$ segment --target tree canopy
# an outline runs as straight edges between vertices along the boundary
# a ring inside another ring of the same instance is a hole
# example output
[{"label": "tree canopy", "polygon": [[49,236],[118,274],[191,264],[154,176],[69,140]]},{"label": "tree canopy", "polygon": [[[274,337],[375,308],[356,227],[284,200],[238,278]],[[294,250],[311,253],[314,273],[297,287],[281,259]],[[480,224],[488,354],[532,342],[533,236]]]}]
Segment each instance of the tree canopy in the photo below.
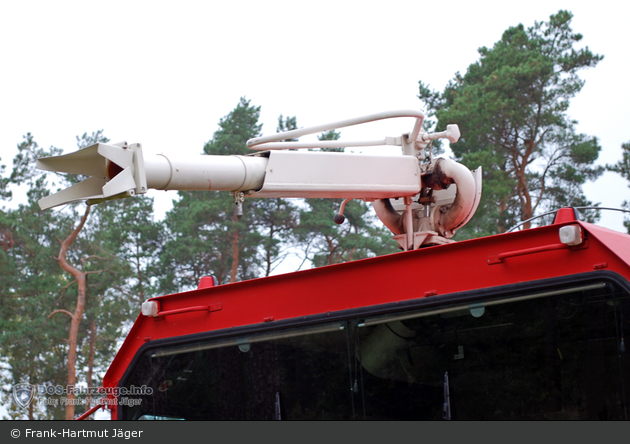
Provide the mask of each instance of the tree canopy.
[{"label": "tree canopy", "polygon": [[459,142],[451,146],[456,159],[472,169],[482,165],[484,176],[482,201],[477,214],[464,230],[469,236],[490,234],[500,232],[545,210],[570,205],[590,205],[582,190],[582,184],[599,176],[603,168],[594,166],[600,150],[597,138],[577,133],[575,127],[577,122],[566,115],[571,100],[582,88],[585,82],[578,77],[579,70],[596,66],[603,56],[593,54],[587,47],[577,48],[583,36],[570,28],[572,13],[561,10],[544,22],[537,22],[527,29],[521,24],[509,28],[492,48],[479,48],[480,59],[469,66],[465,75],[457,73],[442,93],[433,92],[421,81],[419,98],[425,101],[437,118],[438,130],[450,123],[458,123],[462,136]]},{"label": "tree canopy", "polygon": [[[630,142],[626,142],[621,145],[622,153],[622,158],[615,164],[611,165],[607,165],[607,170],[620,174],[622,177],[628,181],[628,187],[630,187]],[[624,217],[624,225],[630,235],[630,217]],[[627,200],[623,202],[622,207],[626,210],[630,211],[630,201]]]},{"label": "tree canopy", "polygon": [[[236,216],[234,198],[225,192],[213,191],[194,192],[179,192],[179,200],[174,201],[173,209],[167,214],[165,222],[168,229],[168,237],[161,254],[162,273],[160,279],[160,289],[164,292],[172,292],[195,288],[202,276],[214,275],[220,283],[234,282],[255,277],[258,270],[257,258],[260,236],[255,228],[254,212],[246,210],[241,218]],[[220,120],[218,129],[210,140],[203,146],[203,153],[210,155],[240,155],[249,153],[245,141],[259,135],[262,127],[259,123],[260,107],[252,106],[248,100],[243,97],[234,109]]]},{"label": "tree canopy", "polygon": [[[365,202],[354,199],[345,205],[345,223],[334,224],[342,199],[246,199],[242,216],[235,211],[235,198],[228,193],[215,191],[181,192],[163,221],[153,220],[153,201],[146,197],[104,202],[91,208],[77,203],[52,211],[40,211],[37,200],[82,178],[56,175],[35,170],[35,158],[62,154],[59,148],[42,149],[28,132],[19,146],[11,170],[0,164],[0,198],[10,200],[13,186],[28,187],[27,200],[15,209],[0,208],[0,363],[3,367],[0,378],[5,388],[19,382],[59,385],[75,382],[96,385],[144,300],[156,295],[195,289],[201,277],[214,274],[221,284],[269,275],[291,252],[298,251],[303,263],[321,266],[395,252],[398,247]],[[522,24],[508,29],[494,46],[479,48],[480,59],[450,81],[443,92],[436,92],[420,81],[419,96],[427,105],[439,131],[451,123],[458,123],[463,137],[451,147],[456,159],[472,169],[482,166],[484,172],[482,201],[475,217],[460,232],[466,237],[498,233],[543,211],[561,206],[589,204],[581,188],[585,181],[596,179],[603,169],[594,165],[600,150],[597,138],[576,132],[576,122],[567,115],[570,101],[585,84],[578,76],[579,70],[595,66],[603,57],[577,45],[583,37],[571,29],[572,14],[561,11],[527,29]],[[235,108],[221,119],[215,132],[201,150],[206,155],[249,155],[246,140],[261,135],[260,108],[242,97]],[[8,416],[38,419],[64,418],[62,409],[32,404],[28,413],[11,406]],[[630,180],[630,143],[625,143],[621,162],[606,167]],[[106,140],[102,130],[76,137],[79,149]],[[279,115],[277,132],[298,129],[297,117]],[[341,135],[334,130],[319,135],[320,140],[336,140]]]},{"label": "tree canopy", "polygon": [[[131,247],[132,243],[156,246],[148,237],[157,237],[151,200],[146,198],[106,202],[91,209],[83,204],[68,205],[59,209],[42,211],[36,202],[59,187],[67,187],[81,178],[54,175],[35,169],[35,158],[61,154],[61,150],[54,147],[47,149],[40,148],[33,135],[28,133],[19,145],[7,183],[7,191],[18,184],[27,187],[27,200],[13,209],[0,209],[0,355],[6,370],[0,374],[4,386],[21,382],[49,386],[64,386],[78,382],[92,386],[98,385],[104,369],[112,360],[118,342],[137,313],[139,301],[135,296],[137,290],[144,297],[152,296],[153,287],[140,285],[153,252]],[[86,407],[43,406],[33,401],[25,413],[9,402],[9,415],[14,418],[26,416],[31,419],[53,419],[72,418]],[[76,137],[78,149],[107,140],[100,131]],[[141,242],[134,235],[135,231],[146,235]],[[10,400],[10,390],[3,393],[4,400]],[[132,233],[124,235],[116,230]]]}]

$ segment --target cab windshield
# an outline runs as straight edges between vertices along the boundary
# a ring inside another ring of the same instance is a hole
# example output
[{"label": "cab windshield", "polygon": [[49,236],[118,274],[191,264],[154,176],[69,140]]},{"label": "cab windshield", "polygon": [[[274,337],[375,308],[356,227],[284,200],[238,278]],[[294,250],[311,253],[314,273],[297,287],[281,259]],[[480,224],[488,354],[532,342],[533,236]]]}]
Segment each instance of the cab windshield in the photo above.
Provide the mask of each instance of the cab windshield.
[{"label": "cab windshield", "polygon": [[119,407],[120,419],[255,420],[353,420],[404,420],[627,419],[630,378],[630,363],[624,340],[630,318],[630,300],[628,292],[615,283],[602,281],[488,298],[459,303],[451,299],[447,305],[360,317],[355,315],[334,322],[287,329],[245,332],[233,337],[206,336],[181,345],[145,349],[122,381],[121,386],[151,386],[154,392]]}]

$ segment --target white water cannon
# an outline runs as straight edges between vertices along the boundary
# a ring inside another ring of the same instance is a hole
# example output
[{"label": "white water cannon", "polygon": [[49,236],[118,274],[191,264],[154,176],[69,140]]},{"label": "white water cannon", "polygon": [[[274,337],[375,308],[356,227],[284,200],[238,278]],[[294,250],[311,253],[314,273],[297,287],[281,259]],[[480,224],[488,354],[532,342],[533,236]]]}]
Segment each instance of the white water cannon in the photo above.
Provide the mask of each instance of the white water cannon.
[{"label": "white water cannon", "polygon": [[[239,213],[245,197],[344,198],[335,222],[343,222],[343,208],[350,199],[360,199],[374,203],[377,215],[392,232],[403,250],[415,249],[422,245],[446,243],[473,215],[478,205],[481,192],[481,169],[472,173],[464,166],[449,159],[433,159],[425,150],[432,139],[446,138],[455,143],[460,135],[457,125],[448,125],[445,132],[427,134],[422,129],[424,116],[420,111],[405,110],[386,112],[250,139],[246,145],[257,152],[243,156],[156,154],[144,153],[141,145],[124,142],[113,144],[99,143],[73,153],[37,160],[37,169],[90,176],[86,180],[40,200],[39,205],[43,209],[83,200],[90,204],[147,193],[148,189],[190,191],[231,191]],[[412,131],[397,137],[363,141],[344,141],[282,142],[284,140],[379,120],[408,117],[416,119]],[[304,148],[332,148],[378,146],[384,145],[402,146],[402,155],[388,156],[327,152],[299,151]]]}]

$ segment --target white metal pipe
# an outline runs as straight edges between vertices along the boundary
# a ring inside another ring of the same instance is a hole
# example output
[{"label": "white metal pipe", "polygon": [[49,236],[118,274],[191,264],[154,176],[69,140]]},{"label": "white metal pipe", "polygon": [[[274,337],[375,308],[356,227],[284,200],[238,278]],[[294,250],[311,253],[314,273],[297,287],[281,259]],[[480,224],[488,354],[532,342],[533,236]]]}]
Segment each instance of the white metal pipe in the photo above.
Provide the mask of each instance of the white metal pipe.
[{"label": "white metal pipe", "polygon": [[395,235],[404,233],[401,222],[402,220],[400,215],[395,211],[390,202],[389,199],[379,199],[372,202],[373,207],[376,213],[379,218],[388,229]]},{"label": "white metal pipe", "polygon": [[168,156],[164,154],[145,156],[145,168],[148,188],[164,190],[200,191],[216,190],[223,191],[259,190],[264,182],[266,168],[268,161],[266,157],[252,156],[226,156],[214,155],[182,156]]},{"label": "white metal pipe", "polygon": [[[439,217],[435,229],[440,235],[450,238],[454,235],[454,231],[464,225],[469,219],[479,201],[478,197],[479,191],[474,176],[465,166],[450,159],[441,158],[436,161],[433,171],[444,185],[455,184],[458,189],[454,200],[449,209]],[[408,239],[411,234],[408,227],[412,226],[410,221],[411,215],[410,206],[408,206],[404,216],[398,213],[387,199],[373,201],[373,206],[377,215],[387,228],[395,234],[407,234]]]},{"label": "white metal pipe", "polygon": [[278,142],[282,140],[301,137],[302,136],[346,127],[364,123],[392,118],[407,117],[417,118],[412,135],[415,131],[416,138],[425,116],[423,113],[417,110],[398,110],[396,111],[389,111],[340,121],[311,127],[293,130],[261,137],[253,138],[247,141],[247,145],[251,150],[256,145],[269,142]]},{"label": "white metal pipe", "polygon": [[473,207],[475,200],[476,187],[474,177],[468,168],[461,164],[450,159],[442,158],[436,166],[441,181],[446,182],[455,183],[457,187],[457,193],[455,198],[448,211],[442,214],[438,222],[438,231],[443,235],[449,238],[453,236],[455,230],[464,224]]},{"label": "white metal pipe", "polygon": [[407,250],[413,249],[414,228],[413,225],[413,216],[411,206],[413,200],[409,197],[405,197],[405,205],[406,209],[405,214],[405,230],[407,241]]},{"label": "white metal pipe", "polygon": [[409,140],[414,141],[417,139],[420,132],[422,128],[424,117],[422,118],[418,118],[415,122],[414,127],[412,131],[409,136]]},{"label": "white metal pipe", "polygon": [[420,170],[417,159],[410,156],[374,156],[340,153],[288,151],[271,151],[263,187],[252,197],[266,197],[347,198],[372,199],[412,196],[420,192],[421,188]]},{"label": "white metal pipe", "polygon": [[250,147],[250,149],[257,150],[274,150],[293,149],[316,148],[332,148],[355,147],[390,145],[396,145],[400,146],[402,143],[400,137],[387,137],[382,139],[366,141],[342,141],[338,140],[330,141],[293,142],[269,142],[260,144]]}]

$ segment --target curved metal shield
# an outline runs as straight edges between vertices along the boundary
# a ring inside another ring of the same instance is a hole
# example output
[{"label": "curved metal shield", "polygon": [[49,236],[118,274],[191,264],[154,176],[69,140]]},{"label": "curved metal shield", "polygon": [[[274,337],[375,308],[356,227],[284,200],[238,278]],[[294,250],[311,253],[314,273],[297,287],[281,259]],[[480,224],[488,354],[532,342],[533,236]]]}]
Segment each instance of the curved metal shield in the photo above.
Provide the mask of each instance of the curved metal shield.
[{"label": "curved metal shield", "polygon": [[33,399],[35,391],[35,386],[29,383],[20,383],[13,386],[12,396],[15,402],[19,407],[23,409],[29,406]]}]

